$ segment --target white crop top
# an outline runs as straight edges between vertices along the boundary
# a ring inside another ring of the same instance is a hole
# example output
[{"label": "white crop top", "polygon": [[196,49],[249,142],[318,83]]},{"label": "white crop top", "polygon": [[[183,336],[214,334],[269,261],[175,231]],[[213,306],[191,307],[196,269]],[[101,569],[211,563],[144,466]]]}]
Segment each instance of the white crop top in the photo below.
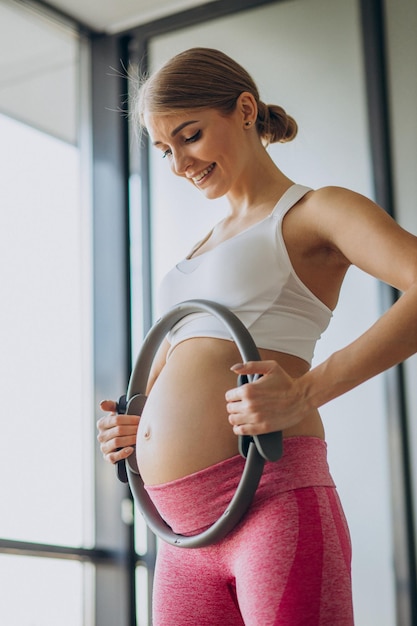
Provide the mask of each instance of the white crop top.
[{"label": "white crop top", "polygon": [[[310,363],[313,357],[315,344],[329,324],[332,314],[331,310],[314,295],[299,279],[291,264],[282,235],[282,221],[286,214],[311,188],[295,184],[285,192],[269,216],[206,252],[180,262],[162,279],[159,294],[159,312],[163,313],[176,304],[189,299],[204,299],[223,304],[238,316],[250,332],[258,348],[270,349],[297,356]],[[231,340],[231,336],[221,322],[208,313],[200,312],[187,316],[175,325],[167,335],[172,348],[184,340],[196,337],[209,337]]]}]

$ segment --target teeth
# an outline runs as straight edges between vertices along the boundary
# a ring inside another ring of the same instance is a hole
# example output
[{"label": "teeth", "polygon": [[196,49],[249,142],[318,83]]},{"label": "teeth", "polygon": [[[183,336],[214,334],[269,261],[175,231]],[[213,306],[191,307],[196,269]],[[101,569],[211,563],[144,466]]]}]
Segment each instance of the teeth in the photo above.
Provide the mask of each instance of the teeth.
[{"label": "teeth", "polygon": [[197,183],[204,178],[207,174],[213,170],[214,166],[214,164],[211,165],[200,173],[195,177],[191,180],[193,180],[193,182]]}]

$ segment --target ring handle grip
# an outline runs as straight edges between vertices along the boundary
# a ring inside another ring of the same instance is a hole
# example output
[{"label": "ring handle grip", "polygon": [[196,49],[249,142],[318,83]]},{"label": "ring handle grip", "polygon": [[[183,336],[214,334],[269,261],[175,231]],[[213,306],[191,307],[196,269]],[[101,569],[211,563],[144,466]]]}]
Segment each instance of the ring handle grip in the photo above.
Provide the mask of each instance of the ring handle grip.
[{"label": "ring handle grip", "polygon": [[[122,395],[118,400],[116,409],[117,413],[122,414],[141,415],[147,399],[147,396],[140,394],[136,394],[127,402],[127,395]],[[128,477],[126,467],[126,460],[122,459],[116,463],[116,470],[118,479],[123,483],[128,483]]]}]

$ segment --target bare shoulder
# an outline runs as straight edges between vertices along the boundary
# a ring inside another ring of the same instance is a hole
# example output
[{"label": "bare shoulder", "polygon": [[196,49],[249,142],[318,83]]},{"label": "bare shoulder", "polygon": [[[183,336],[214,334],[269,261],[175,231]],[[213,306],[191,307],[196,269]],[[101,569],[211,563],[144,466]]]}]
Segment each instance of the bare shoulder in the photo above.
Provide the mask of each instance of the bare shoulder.
[{"label": "bare shoulder", "polygon": [[327,186],[308,192],[305,197],[305,203],[311,213],[319,217],[322,213],[329,217],[333,216],[343,217],[344,212],[348,216],[354,217],[355,213],[362,213],[365,211],[379,215],[387,216],[385,211],[369,198],[359,193],[346,188],[334,186]]},{"label": "bare shoulder", "polygon": [[369,235],[372,231],[375,237],[382,234],[394,237],[401,233],[412,235],[405,231],[379,206],[372,200],[361,194],[345,188],[328,186],[311,191],[306,195],[304,205],[304,215],[307,219],[314,220],[317,227],[322,235],[332,243],[343,246],[343,242],[351,242],[353,233],[356,239],[363,234]]},{"label": "bare shoulder", "polygon": [[385,213],[367,198],[357,193],[344,188],[328,186],[307,192],[290,212],[286,218],[288,223],[288,232],[287,237],[297,240],[306,248],[319,249],[327,249],[339,254],[349,266],[352,260],[345,253],[343,242],[347,227],[357,230],[359,215],[362,219],[366,212]]},{"label": "bare shoulder", "polygon": [[340,187],[324,187],[308,193],[305,198],[302,209],[304,217],[314,229],[316,236],[341,253],[348,261],[380,279],[402,289],[406,288],[417,277],[417,237],[405,230],[388,215],[383,209],[370,199],[356,192]]}]

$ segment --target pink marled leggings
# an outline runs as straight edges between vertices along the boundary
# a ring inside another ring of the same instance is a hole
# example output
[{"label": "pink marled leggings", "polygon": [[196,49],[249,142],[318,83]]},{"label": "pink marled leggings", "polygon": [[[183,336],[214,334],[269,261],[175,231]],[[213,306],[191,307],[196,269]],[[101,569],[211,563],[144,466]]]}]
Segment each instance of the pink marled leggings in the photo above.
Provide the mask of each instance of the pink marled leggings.
[{"label": "pink marled leggings", "polygon": [[[325,443],[317,438],[297,437],[284,440],[284,456],[278,463],[267,463],[252,505],[240,524],[220,543],[201,549],[176,548],[163,542],[158,552],[153,601],[153,626],[353,626],[350,567],[351,549],[348,529],[335,487],[328,469]],[[166,484],[147,488],[160,512],[175,531],[184,534],[194,534],[206,528],[222,513],[232,496],[240,477],[244,460],[239,455],[207,469]]]}]

